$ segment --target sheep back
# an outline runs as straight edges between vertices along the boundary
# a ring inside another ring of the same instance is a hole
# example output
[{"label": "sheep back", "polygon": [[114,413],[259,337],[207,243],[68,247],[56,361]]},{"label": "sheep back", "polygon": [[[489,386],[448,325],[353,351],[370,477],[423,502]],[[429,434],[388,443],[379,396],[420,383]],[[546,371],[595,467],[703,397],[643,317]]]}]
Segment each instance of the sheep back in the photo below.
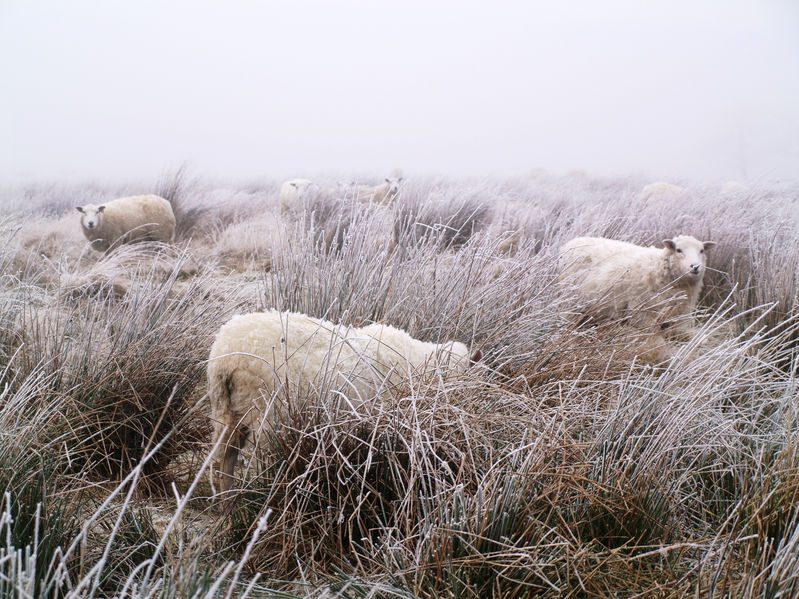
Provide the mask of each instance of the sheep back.
[{"label": "sheep back", "polygon": [[464,369],[468,363],[467,347],[457,341],[441,345],[417,341],[403,331],[388,326],[372,325],[360,329],[335,324],[301,314],[273,311],[235,316],[220,329],[211,348],[207,370],[211,415],[223,475],[220,481],[222,491],[230,488],[238,452],[250,434],[285,409],[287,397],[338,389],[356,405],[376,395],[382,388],[405,381],[409,370],[428,366]]}]

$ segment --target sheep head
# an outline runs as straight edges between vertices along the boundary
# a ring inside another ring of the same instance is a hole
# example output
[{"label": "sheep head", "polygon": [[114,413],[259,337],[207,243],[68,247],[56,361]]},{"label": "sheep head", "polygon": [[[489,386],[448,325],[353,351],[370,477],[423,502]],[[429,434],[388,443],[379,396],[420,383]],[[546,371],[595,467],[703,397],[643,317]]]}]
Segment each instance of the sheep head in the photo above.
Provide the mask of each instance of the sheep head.
[{"label": "sheep head", "polygon": [[675,281],[691,285],[702,281],[706,268],[706,252],[716,245],[712,240],[703,242],[691,236],[680,235],[672,239],[662,241],[666,251],[671,275]]}]

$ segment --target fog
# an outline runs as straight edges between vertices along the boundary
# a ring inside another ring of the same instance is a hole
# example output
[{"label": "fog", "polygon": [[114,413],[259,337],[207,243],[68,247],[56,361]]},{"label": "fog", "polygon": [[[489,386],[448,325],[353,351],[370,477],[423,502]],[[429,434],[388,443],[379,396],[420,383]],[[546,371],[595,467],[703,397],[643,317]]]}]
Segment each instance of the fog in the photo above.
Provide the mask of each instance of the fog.
[{"label": "fog", "polygon": [[196,173],[225,178],[275,178],[329,173],[382,174],[399,167],[408,175],[495,176],[524,175],[539,167],[557,173],[578,169],[597,175],[641,175],[655,179],[712,181],[734,179],[753,182],[799,179],[799,4],[793,0],[611,0],[531,2],[492,2],[400,0],[255,2],[246,0],[136,1],[0,0],[0,181],[7,183],[63,179],[135,179],[155,177],[185,161]]}]

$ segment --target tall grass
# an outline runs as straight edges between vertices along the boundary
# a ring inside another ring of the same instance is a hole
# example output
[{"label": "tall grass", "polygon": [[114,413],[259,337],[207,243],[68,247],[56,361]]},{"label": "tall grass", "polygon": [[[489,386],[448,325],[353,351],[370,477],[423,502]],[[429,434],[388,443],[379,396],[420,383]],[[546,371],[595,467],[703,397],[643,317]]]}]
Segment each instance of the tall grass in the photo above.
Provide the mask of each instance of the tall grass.
[{"label": "tall grass", "polygon": [[[276,184],[259,184],[257,189],[211,188],[180,170],[156,187],[175,207],[181,232],[178,245],[136,244],[104,256],[85,248],[71,198],[106,198],[145,186],[39,186],[22,190],[3,209],[0,250],[0,595],[48,597],[265,597],[794,596],[797,592],[799,468],[796,363],[797,188],[756,189],[731,195],[711,187],[690,189],[686,196],[663,204],[639,199],[640,181],[543,176],[503,181],[412,180],[391,208],[354,203],[320,190],[292,215],[277,214]],[[455,338],[483,351],[484,359],[460,375],[414,378],[356,409],[328,393],[287,397],[287,410],[261,431],[237,470],[239,489],[226,501],[212,500],[207,479],[211,452],[204,365],[214,333],[232,314],[271,306],[358,325],[375,321],[393,324],[428,342]],[[576,235],[602,235],[647,244],[683,233],[715,241],[695,335],[690,341],[669,341],[667,359],[648,359],[652,341],[623,321],[581,322],[579,305],[557,278],[557,247]]]}]

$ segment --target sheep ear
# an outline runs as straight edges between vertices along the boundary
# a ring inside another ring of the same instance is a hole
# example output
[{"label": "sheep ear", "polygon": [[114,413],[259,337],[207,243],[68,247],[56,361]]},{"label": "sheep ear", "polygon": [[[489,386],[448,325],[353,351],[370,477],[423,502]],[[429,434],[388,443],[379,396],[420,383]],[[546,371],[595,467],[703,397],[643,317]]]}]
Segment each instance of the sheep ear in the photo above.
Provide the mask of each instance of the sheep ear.
[{"label": "sheep ear", "polygon": [[704,250],[709,250],[716,246],[716,242],[712,241],[707,241],[703,243],[703,246]]},{"label": "sheep ear", "polygon": [[478,350],[474,351],[470,357],[470,364],[475,364],[479,363],[482,359],[483,358],[483,354],[481,350],[477,349]]},{"label": "sheep ear", "polygon": [[664,247],[669,250],[671,251],[675,251],[676,250],[676,246],[673,240],[669,239],[667,240],[663,240]]},{"label": "sheep ear", "polygon": [[104,212],[104,211],[106,207],[105,205],[100,205],[97,210],[101,213]]},{"label": "sheep ear", "polygon": [[85,213],[85,212],[82,206],[76,206],[76,210],[81,213]]}]

